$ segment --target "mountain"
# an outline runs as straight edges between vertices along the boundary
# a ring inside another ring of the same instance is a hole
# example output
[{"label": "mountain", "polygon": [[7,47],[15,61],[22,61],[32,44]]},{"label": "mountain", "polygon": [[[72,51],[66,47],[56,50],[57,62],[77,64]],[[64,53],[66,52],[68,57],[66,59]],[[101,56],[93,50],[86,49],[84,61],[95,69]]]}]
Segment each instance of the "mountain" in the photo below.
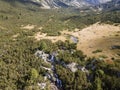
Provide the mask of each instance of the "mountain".
[{"label": "mountain", "polygon": [[59,8],[68,8],[66,7],[80,8],[80,9],[83,8],[89,8],[87,9],[91,8],[89,9],[93,8],[96,9],[96,8],[100,10],[107,9],[114,9],[112,8],[117,9],[115,8],[120,9],[120,0],[3,0],[6,1],[10,2],[14,1],[18,1],[23,3],[27,3],[25,4],[30,3],[35,4],[39,6],[44,9]]},{"label": "mountain", "polygon": [[24,0],[22,1],[29,2],[30,2],[38,4],[43,8],[49,9],[52,8],[68,7],[72,7],[79,8],[87,6],[93,6],[105,3],[112,1],[110,0]]},{"label": "mountain", "polygon": [[103,9],[104,7],[104,10],[120,10],[120,0],[112,0],[111,2],[105,3],[101,5]]}]

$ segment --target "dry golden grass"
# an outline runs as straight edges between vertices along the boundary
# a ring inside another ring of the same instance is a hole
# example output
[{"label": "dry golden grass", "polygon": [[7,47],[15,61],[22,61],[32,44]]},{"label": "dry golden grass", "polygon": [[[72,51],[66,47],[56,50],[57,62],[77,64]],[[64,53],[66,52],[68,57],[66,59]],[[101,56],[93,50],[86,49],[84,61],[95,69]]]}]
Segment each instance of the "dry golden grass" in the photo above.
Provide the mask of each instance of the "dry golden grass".
[{"label": "dry golden grass", "polygon": [[[70,31],[66,30],[62,31],[60,36],[48,36],[46,35],[48,34],[39,32],[34,35],[35,39],[39,41],[39,40],[44,39],[49,39],[53,42],[55,42],[59,40],[63,41],[67,40],[66,35],[71,35],[76,37],[80,40],[79,41],[77,45],[77,49],[79,50],[81,50],[88,56],[97,56],[97,57],[101,55],[105,55],[107,57],[113,57],[115,56],[115,52],[114,54],[110,49],[111,46],[116,44],[119,45],[120,45],[120,40],[119,42],[120,37],[118,36],[120,36],[120,33],[116,33],[119,32],[120,32],[120,26],[116,26],[107,24],[101,24],[98,23],[94,24],[88,27],[81,30],[77,29],[73,30],[75,31]],[[103,51],[102,52],[96,53],[91,53],[94,51],[99,49]],[[114,36],[117,34],[115,33],[119,34],[119,35],[117,35],[118,37]]]}]

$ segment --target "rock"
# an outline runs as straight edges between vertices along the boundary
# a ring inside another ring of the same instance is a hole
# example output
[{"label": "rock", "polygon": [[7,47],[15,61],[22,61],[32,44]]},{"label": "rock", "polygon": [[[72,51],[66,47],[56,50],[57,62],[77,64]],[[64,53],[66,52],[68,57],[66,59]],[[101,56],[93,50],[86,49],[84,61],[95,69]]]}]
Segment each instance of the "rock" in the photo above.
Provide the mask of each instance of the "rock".
[{"label": "rock", "polygon": [[120,45],[114,45],[110,47],[112,48],[110,49],[120,49]]},{"label": "rock", "polygon": [[35,52],[35,56],[36,56],[42,59],[46,62],[47,62],[49,56],[50,55],[45,53],[42,51],[38,50]]},{"label": "rock", "polygon": [[88,70],[83,66],[78,65],[77,68],[83,72],[89,73],[88,72]]},{"label": "rock", "polygon": [[46,85],[46,83],[38,83],[38,85],[41,89],[45,89]]},{"label": "rock", "polygon": [[72,72],[76,72],[78,70],[76,66],[77,66],[77,64],[73,62],[73,63],[67,65],[67,66]]}]

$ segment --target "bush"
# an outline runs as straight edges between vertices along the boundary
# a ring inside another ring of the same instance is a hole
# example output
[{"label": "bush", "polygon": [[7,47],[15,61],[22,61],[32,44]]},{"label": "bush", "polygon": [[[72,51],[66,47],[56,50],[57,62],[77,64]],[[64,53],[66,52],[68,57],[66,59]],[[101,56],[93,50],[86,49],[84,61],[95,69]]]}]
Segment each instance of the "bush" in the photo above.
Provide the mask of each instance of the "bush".
[{"label": "bush", "polygon": [[99,49],[98,49],[92,52],[93,53],[99,53],[103,51]]}]

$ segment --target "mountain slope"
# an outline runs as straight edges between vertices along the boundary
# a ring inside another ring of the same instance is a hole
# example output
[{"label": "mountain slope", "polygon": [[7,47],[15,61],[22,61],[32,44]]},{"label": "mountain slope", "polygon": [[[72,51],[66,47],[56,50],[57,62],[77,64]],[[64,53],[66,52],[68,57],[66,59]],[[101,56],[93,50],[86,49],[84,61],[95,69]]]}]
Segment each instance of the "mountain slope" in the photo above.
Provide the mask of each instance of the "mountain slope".
[{"label": "mountain slope", "polygon": [[113,0],[110,2],[102,4],[102,8],[104,8],[104,10],[117,10],[115,9],[120,10],[120,0]]},{"label": "mountain slope", "polygon": [[89,7],[87,8],[92,7],[99,7],[104,8],[108,7],[106,8],[112,7],[116,7],[120,6],[120,0],[3,0],[1,1],[6,1],[12,3],[16,1],[18,1],[24,3],[22,4],[27,3],[25,4],[30,3],[40,6],[42,8],[48,9],[55,8],[64,8],[69,7],[80,8],[84,8]]},{"label": "mountain slope", "polygon": [[40,5],[44,8],[50,9],[51,8],[67,7],[72,7],[79,8],[87,6],[92,6],[102,4],[110,1],[112,0],[21,0],[23,1],[32,2]]}]

